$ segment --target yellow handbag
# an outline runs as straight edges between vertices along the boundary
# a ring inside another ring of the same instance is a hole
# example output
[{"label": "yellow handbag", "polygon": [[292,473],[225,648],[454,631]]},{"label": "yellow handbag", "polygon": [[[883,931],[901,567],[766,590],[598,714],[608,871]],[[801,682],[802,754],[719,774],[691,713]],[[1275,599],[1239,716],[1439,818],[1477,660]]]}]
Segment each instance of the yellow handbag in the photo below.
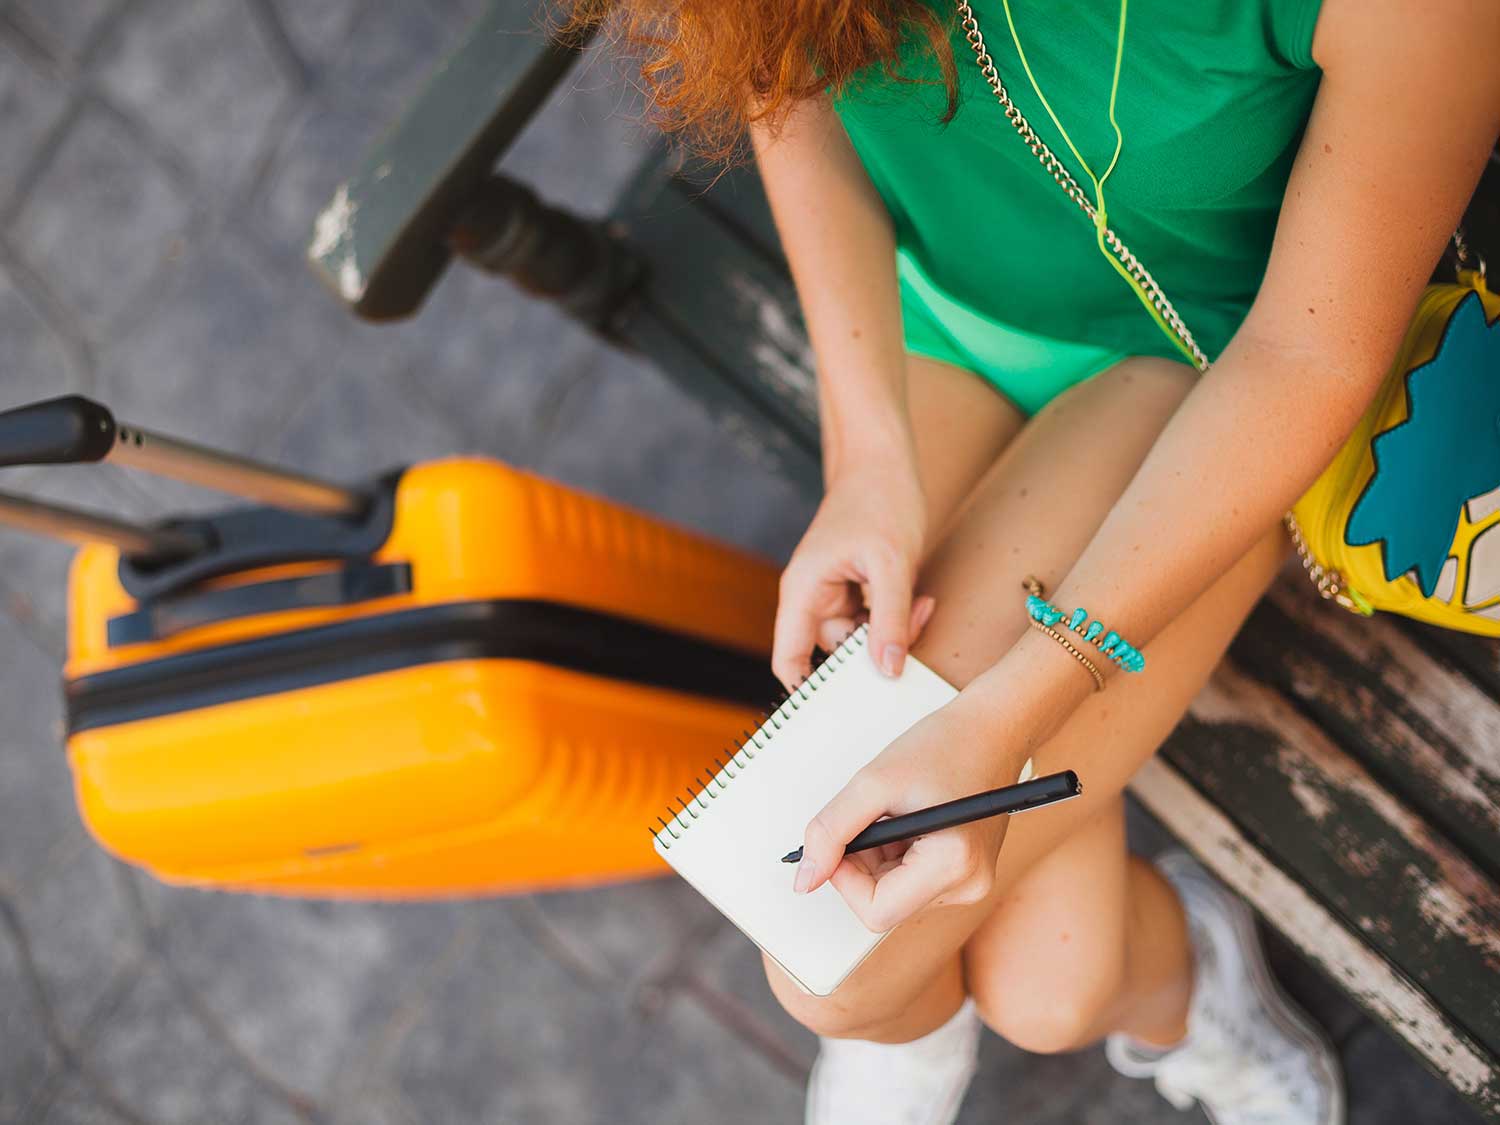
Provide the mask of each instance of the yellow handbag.
[{"label": "yellow handbag", "polygon": [[1360,614],[1394,611],[1440,626],[1500,637],[1500,463],[1500,298],[1488,290],[1482,268],[1458,270],[1458,282],[1429,285],[1389,373],[1350,437],[1312,487],[1298,500],[1286,521],[1304,565],[1322,595]]},{"label": "yellow handbag", "polygon": [[[1305,569],[1322,595],[1361,615],[1388,610],[1448,628],[1500,637],[1500,517],[1500,299],[1486,288],[1484,262],[1467,269],[1468,251],[1460,231],[1454,235],[1459,265],[1456,283],[1432,284],[1425,290],[1398,354],[1377,394],[1331,464],[1284,518]],[[1210,366],[1207,357],[1155,279],[1110,226],[1102,207],[1104,177],[1095,177],[1048,106],[1049,115],[1094,184],[1094,202],[1016,106],[998,72],[968,0],[956,0],[960,24],[981,72],[1011,125],[1049,175],[1095,227],[1100,248],[1168,338],[1200,372]],[[1044,106],[1046,101],[1028,67],[1026,73]]]}]

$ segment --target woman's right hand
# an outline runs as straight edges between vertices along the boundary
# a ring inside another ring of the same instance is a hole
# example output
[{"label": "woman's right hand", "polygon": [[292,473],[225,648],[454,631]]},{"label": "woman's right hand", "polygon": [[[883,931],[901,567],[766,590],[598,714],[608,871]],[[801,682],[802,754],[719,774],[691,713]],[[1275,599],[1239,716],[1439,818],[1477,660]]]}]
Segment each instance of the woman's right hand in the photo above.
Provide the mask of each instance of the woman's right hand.
[{"label": "woman's right hand", "polygon": [[930,618],[936,603],[930,596],[913,599],[913,589],[924,546],[927,513],[923,493],[911,458],[892,455],[845,468],[834,480],[782,575],[771,668],[789,691],[809,673],[814,645],[830,651],[855,627],[868,618],[870,652],[886,675],[899,676],[908,649]]}]

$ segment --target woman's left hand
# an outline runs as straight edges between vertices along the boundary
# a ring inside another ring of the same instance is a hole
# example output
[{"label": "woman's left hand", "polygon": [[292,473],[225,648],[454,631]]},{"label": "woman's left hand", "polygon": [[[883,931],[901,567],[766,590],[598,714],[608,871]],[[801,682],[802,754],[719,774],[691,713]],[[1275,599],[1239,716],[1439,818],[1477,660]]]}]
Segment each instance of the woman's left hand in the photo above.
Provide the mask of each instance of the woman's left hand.
[{"label": "woman's left hand", "polygon": [[992,890],[997,860],[1009,817],[993,817],[905,842],[843,856],[846,843],[879,818],[908,812],[1016,782],[1027,755],[996,720],[993,703],[967,691],[911,728],[856,774],[808,825],[793,889],[804,894],[830,881],[862,922],[875,933],[888,930],[931,904],[966,904],[980,901]]}]

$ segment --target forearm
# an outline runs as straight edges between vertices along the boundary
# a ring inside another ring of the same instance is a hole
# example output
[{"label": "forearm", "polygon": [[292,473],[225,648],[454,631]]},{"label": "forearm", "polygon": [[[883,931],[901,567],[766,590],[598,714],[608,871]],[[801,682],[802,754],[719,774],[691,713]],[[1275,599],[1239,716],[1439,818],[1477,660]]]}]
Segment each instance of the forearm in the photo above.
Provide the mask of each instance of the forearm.
[{"label": "forearm", "polygon": [[[1054,575],[1050,599],[1067,610],[1081,605],[1144,652],[1150,676],[1151,640],[1257,543],[1327,465],[1368,404],[1391,363],[1437,255],[1462,214],[1500,126],[1500,75],[1486,75],[1481,90],[1454,79],[1451,63],[1479,42],[1500,43],[1500,9],[1472,0],[1446,0],[1444,12],[1404,3],[1385,6],[1325,3],[1313,48],[1324,76],[1286,191],[1265,276],[1246,321],[1158,438],[1144,463],[1066,575]],[[1046,738],[1094,686],[1053,640],[1029,628],[999,664],[974,681],[976,703],[989,714],[1009,714],[1032,746]],[[1390,104],[1381,116],[1368,112],[1393,72],[1425,95]],[[1436,119],[1429,113],[1432,100],[1451,99],[1455,110]]]},{"label": "forearm", "polygon": [[825,477],[830,484],[851,465],[912,455],[893,234],[889,216],[827,99],[812,99],[798,105],[774,139],[762,124],[753,126],[751,135],[764,185],[797,289],[817,363]]},{"label": "forearm", "polygon": [[[1049,599],[1068,612],[1080,605],[1144,652],[1150,665],[1150,641],[1268,533],[1327,463],[1373,394],[1381,372],[1372,366],[1337,375],[1305,356],[1243,339],[1231,347],[1188,396],[1090,542],[1066,574],[1050,575]],[[1030,628],[1000,662],[975,683],[977,697],[1023,699],[1038,719],[1034,738],[1043,739],[1093,690],[1093,682],[1052,639]],[[1095,662],[1108,677],[1124,674],[1101,655]],[[1016,612],[1023,613],[1018,590]]]},{"label": "forearm", "polygon": [[1189,394],[1081,556],[1065,575],[1056,575],[1055,601],[1088,606],[1137,647],[1144,646],[1272,528],[1328,463],[1372,397],[1383,371],[1372,362],[1340,373],[1314,355],[1300,354],[1250,340],[1237,340]]}]

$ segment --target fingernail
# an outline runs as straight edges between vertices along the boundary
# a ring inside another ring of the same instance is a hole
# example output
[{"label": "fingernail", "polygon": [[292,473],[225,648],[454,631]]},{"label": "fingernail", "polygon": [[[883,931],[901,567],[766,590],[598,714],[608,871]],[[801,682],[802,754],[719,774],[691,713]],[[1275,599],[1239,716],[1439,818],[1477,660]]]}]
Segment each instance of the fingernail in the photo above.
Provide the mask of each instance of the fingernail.
[{"label": "fingernail", "polygon": [[890,644],[884,647],[882,658],[882,668],[887,675],[893,678],[899,676],[904,656],[902,646],[894,644]]},{"label": "fingernail", "polygon": [[799,894],[806,893],[813,879],[813,871],[811,866],[806,859],[799,862],[793,884],[794,893]]},{"label": "fingernail", "polygon": [[929,597],[922,602],[918,610],[917,630],[921,630],[928,624],[935,610],[935,599]]}]

